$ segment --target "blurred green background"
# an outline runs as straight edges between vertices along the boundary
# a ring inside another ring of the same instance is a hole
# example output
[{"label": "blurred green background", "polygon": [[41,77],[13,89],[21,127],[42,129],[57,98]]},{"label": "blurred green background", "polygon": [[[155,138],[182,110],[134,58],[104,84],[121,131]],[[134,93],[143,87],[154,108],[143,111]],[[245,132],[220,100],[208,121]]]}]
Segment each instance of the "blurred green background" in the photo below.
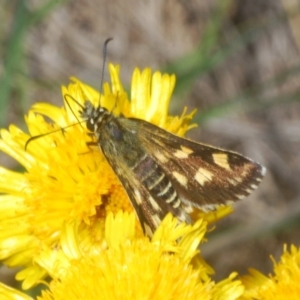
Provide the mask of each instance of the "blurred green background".
[{"label": "blurred green background", "polygon": [[[235,213],[218,223],[216,230],[209,235],[209,242],[201,248],[204,256],[216,271],[215,279],[220,280],[234,270],[244,275],[249,267],[257,268],[266,274],[272,271],[271,253],[276,259],[282,253],[283,243],[300,245],[300,73],[300,1],[269,0],[261,1],[216,0],[138,1],[133,0],[113,1],[80,0],[74,1],[2,0],[0,11],[0,60],[0,116],[1,128],[13,122],[25,130],[23,117],[34,102],[51,102],[62,106],[60,86],[68,84],[70,76],[74,76],[99,89],[102,70],[102,47],[106,38],[114,37],[108,48],[108,62],[121,65],[121,76],[126,87],[130,87],[130,79],[133,69],[148,67],[177,74],[177,85],[171,109],[172,113],[181,113],[184,106],[199,109],[195,120],[200,126],[188,136],[196,140],[240,152],[260,162],[267,167],[268,173],[260,188],[247,199],[235,205]],[[0,281],[14,285],[12,271],[2,267]],[[13,168],[17,167],[14,162],[3,156],[0,164]],[[108,79],[108,73],[105,69],[105,78]]]}]

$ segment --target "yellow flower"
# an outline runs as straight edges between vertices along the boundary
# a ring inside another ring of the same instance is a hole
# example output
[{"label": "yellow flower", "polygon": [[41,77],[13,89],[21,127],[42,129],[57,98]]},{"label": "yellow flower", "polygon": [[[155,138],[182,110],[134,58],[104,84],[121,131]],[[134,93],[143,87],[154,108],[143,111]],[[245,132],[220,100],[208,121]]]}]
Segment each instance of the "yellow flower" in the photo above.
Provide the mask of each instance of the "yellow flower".
[{"label": "yellow flower", "polygon": [[274,275],[269,275],[269,278],[256,270],[252,269],[249,270],[250,275],[245,276],[242,280],[246,288],[246,290],[243,299],[266,299],[279,300],[286,299],[293,300],[300,299],[300,249],[292,245],[289,253],[286,244],[284,247],[284,252],[279,263],[276,263],[274,259],[272,258],[274,265]]},{"label": "yellow flower", "polygon": [[135,218],[134,213],[128,213],[118,212],[114,218],[111,212],[106,216],[105,236],[103,245],[92,255],[87,256],[76,250],[81,247],[74,247],[72,253],[67,253],[60,250],[54,251],[46,248],[36,261],[45,267],[53,279],[49,284],[49,290],[43,292],[39,300],[86,299],[105,299],[109,300],[120,299],[161,299],[165,300],[172,299],[230,300],[239,299],[243,292],[244,288],[239,280],[234,280],[235,274],[216,284],[208,276],[209,270],[203,265],[197,268],[193,268],[193,260],[197,259],[199,251],[199,245],[206,231],[206,222],[199,220],[193,225],[178,224],[176,219],[169,214],[161,223],[151,240],[143,236],[137,235],[136,228],[134,222]]},{"label": "yellow flower", "polygon": [[[11,267],[21,266],[25,268],[17,274],[17,280],[23,280],[23,288],[28,288],[47,275],[47,271],[37,264],[33,263],[34,259],[44,247],[73,251],[71,245],[80,244],[80,250],[85,253],[96,253],[103,243],[106,214],[110,211],[115,215],[118,211],[133,212],[132,207],[126,193],[116,176],[98,148],[89,148],[86,143],[91,140],[84,123],[80,123],[79,113],[80,107],[87,99],[96,105],[101,101],[101,105],[117,114],[121,113],[128,117],[137,117],[148,121],[178,135],[184,135],[186,131],[195,126],[189,124],[194,112],[186,115],[185,110],[180,117],[170,117],[167,112],[175,82],[175,77],[157,72],[152,76],[149,68],[141,72],[136,69],[133,75],[130,102],[119,78],[119,67],[109,65],[112,85],[105,83],[101,97],[98,92],[76,79],[67,87],[61,88],[66,103],[62,109],[46,103],[35,104],[26,118],[29,135],[12,124],[8,130],[1,129],[0,149],[20,163],[25,170],[23,173],[8,170],[0,166],[0,261]],[[29,136],[40,136],[28,142]],[[139,224],[135,222],[137,229],[142,234]]]},{"label": "yellow flower", "polygon": [[0,283],[0,290],[1,300],[32,300],[33,298],[19,291]]}]

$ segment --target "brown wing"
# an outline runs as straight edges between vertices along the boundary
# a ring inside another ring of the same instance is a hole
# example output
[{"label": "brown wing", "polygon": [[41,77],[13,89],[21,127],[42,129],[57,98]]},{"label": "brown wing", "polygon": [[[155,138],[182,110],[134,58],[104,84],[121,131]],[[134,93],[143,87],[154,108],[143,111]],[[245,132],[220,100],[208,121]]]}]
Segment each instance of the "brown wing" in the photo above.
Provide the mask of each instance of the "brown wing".
[{"label": "brown wing", "polygon": [[105,157],[125,189],[133,206],[144,231],[148,236],[152,236],[153,233],[167,213],[171,213],[181,221],[189,223],[192,222],[188,214],[189,206],[182,203],[177,192],[171,183],[169,178],[161,166],[148,152],[141,144],[136,133],[137,131],[136,122],[121,117],[119,118],[111,118],[110,122],[104,123],[97,134],[98,143]]},{"label": "brown wing", "polygon": [[224,204],[228,204],[243,198],[250,194],[258,185],[261,181],[265,173],[265,168],[259,164],[237,153],[224,150],[203,144],[197,143],[174,135],[156,126],[142,120],[133,119],[138,123],[138,129],[137,133],[138,139],[148,153],[163,169],[168,176],[183,202],[191,204],[196,207],[206,210],[212,209],[217,205]]},{"label": "brown wing", "polygon": [[[135,210],[136,214],[143,229],[147,236],[151,237],[156,229],[159,225],[162,220],[169,212],[176,216],[179,220],[187,223],[191,223],[191,219],[189,215],[183,210],[181,206],[176,208],[169,204],[164,201],[156,195],[151,193],[147,188],[137,177],[134,173],[125,175],[124,171],[119,168],[115,172],[126,191],[129,198]],[[110,164],[113,166],[111,159]],[[127,172],[129,170],[126,168]]]},{"label": "brown wing", "polygon": [[180,220],[188,223],[192,221],[188,214],[192,211],[192,207],[197,207],[205,210],[214,209],[217,205],[227,204],[247,196],[260,182],[264,174],[265,170],[262,166],[236,153],[193,142],[176,136],[147,122],[137,119],[117,118],[111,117],[109,122],[103,123],[96,136],[103,153],[124,187],[128,195],[146,234],[150,236],[169,211]]}]

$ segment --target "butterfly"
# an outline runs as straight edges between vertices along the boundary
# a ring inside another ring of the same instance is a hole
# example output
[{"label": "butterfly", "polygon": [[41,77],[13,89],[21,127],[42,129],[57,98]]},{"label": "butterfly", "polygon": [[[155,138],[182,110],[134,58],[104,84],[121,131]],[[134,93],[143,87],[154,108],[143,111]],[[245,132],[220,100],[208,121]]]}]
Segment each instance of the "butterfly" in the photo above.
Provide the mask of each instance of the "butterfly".
[{"label": "butterfly", "polygon": [[97,144],[126,191],[146,235],[151,237],[163,218],[170,212],[182,222],[192,223],[190,215],[195,208],[205,211],[213,210],[220,205],[228,205],[249,195],[260,183],[266,171],[263,166],[240,154],[199,143],[177,136],[161,128],[146,121],[136,118],[127,118],[121,115],[117,116],[100,105],[94,105],[87,99],[79,111],[80,116],[86,123],[87,129],[94,138],[93,144]]}]

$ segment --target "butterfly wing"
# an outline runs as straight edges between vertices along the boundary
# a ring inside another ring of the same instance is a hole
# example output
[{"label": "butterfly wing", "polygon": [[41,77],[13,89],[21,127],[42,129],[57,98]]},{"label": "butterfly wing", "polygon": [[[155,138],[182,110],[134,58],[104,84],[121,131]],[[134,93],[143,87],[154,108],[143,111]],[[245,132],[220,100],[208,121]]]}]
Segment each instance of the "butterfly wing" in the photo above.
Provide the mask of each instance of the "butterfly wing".
[{"label": "butterfly wing", "polygon": [[170,212],[180,220],[188,223],[192,222],[188,214],[189,206],[181,202],[177,193],[161,166],[148,154],[148,150],[143,147],[140,142],[137,133],[138,129],[136,121],[120,117],[118,118],[111,118],[109,122],[103,123],[96,136],[100,147],[108,162],[124,187],[133,206],[144,231],[148,236],[152,236],[153,232],[158,226],[163,218]]},{"label": "butterfly wing", "polygon": [[123,185],[128,195],[146,234],[151,236],[165,215],[170,212],[181,221],[191,222],[189,215],[194,206],[205,211],[213,209],[219,205],[226,205],[243,198],[251,193],[259,184],[264,174],[265,170],[262,166],[239,154],[191,141],[172,134],[152,124],[142,120],[132,118],[116,117],[110,115],[108,120],[101,122],[101,126],[94,132],[100,147],[107,160]]},{"label": "butterfly wing", "polygon": [[137,136],[141,144],[147,151],[152,158],[163,168],[183,202],[190,204],[203,210],[209,210],[214,208],[219,205],[231,203],[247,196],[255,189],[261,181],[265,173],[265,168],[259,164],[237,153],[194,142],[187,139],[176,136],[154,125],[144,121],[135,119],[138,124]]}]

